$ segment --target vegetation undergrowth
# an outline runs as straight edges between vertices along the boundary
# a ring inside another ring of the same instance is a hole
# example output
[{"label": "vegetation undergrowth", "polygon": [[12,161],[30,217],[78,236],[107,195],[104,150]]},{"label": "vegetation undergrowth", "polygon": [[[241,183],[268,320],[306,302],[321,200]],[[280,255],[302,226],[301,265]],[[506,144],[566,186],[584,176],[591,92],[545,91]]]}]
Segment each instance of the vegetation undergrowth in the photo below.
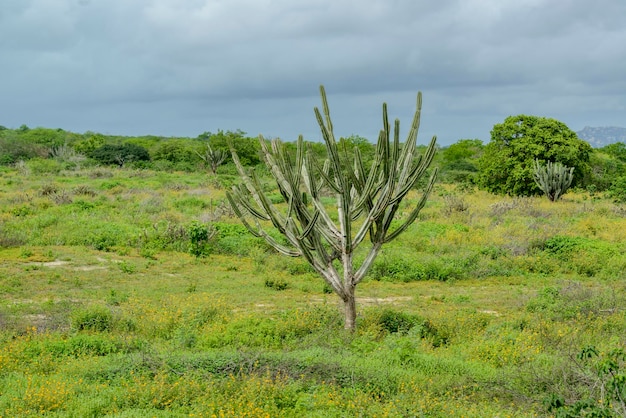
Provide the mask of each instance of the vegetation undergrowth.
[{"label": "vegetation undergrowth", "polygon": [[624,406],[625,250],[626,220],[622,206],[579,190],[554,203],[540,197],[509,198],[452,185],[438,186],[410,231],[385,248],[357,292],[359,311],[356,333],[343,332],[340,304],[303,260],[279,257],[264,242],[249,235],[224,204],[224,188],[205,174],[97,167],[51,172],[38,168],[23,176],[17,167],[3,169],[0,188],[0,416],[102,417],[187,416],[283,416],[287,417],[404,416],[448,417],[621,416]]}]

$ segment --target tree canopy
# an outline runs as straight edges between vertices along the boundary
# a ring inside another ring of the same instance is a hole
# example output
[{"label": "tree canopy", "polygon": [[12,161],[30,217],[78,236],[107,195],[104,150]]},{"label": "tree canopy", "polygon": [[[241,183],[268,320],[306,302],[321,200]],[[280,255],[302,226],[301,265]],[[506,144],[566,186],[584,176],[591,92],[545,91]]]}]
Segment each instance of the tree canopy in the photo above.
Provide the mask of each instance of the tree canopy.
[{"label": "tree canopy", "polygon": [[542,163],[557,162],[574,169],[573,186],[580,184],[589,170],[589,161],[592,148],[588,143],[578,138],[576,134],[563,123],[555,119],[535,116],[519,115],[507,117],[503,123],[494,125],[491,135],[491,141],[485,146],[483,155],[479,161],[479,186],[493,193],[523,196],[540,194],[541,191],[533,179],[533,168],[536,160]]}]

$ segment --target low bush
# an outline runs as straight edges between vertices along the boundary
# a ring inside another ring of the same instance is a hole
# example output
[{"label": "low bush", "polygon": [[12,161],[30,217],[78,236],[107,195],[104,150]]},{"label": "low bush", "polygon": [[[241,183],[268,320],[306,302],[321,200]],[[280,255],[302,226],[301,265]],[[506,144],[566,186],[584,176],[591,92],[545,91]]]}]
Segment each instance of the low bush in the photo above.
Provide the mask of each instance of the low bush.
[{"label": "low bush", "polygon": [[613,312],[617,309],[619,301],[624,302],[614,292],[600,291],[585,286],[578,282],[569,281],[559,286],[551,286],[543,288],[537,295],[529,300],[526,305],[526,310],[530,312],[541,313],[548,316],[554,320],[568,320],[583,317],[596,316]]},{"label": "low bush", "polygon": [[111,312],[108,308],[101,306],[93,306],[93,307],[77,310],[72,312],[70,320],[71,322],[71,328],[76,331],[87,331],[106,332],[111,330],[113,326],[113,316]]},{"label": "low bush", "polygon": [[210,242],[217,232],[210,226],[195,221],[186,227],[186,233],[189,238],[189,250],[190,254],[196,257],[205,257],[209,255],[210,251]]},{"label": "low bush", "polygon": [[289,286],[288,282],[283,279],[279,278],[266,278],[264,282],[265,287],[273,289],[279,291],[286,290]]}]

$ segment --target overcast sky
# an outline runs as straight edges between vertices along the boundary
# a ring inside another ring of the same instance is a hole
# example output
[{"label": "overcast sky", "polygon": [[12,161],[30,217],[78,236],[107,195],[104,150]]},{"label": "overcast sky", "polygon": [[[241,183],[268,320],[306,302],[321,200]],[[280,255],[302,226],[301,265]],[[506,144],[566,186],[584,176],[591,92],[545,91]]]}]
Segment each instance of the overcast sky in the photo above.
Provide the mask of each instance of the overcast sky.
[{"label": "overcast sky", "polygon": [[322,140],[312,109],[320,105],[318,85],[325,85],[337,136],[360,135],[374,141],[381,126],[381,104],[387,101],[391,118],[399,117],[405,134],[414,110],[417,90],[423,91],[423,109],[419,143],[426,143],[435,133],[443,146],[464,138],[479,138],[488,143],[491,127],[510,115],[527,114],[557,118],[576,131],[586,126],[626,126],[626,0],[140,0],[0,0],[0,124],[13,129],[25,125],[126,135],[196,136],[205,131],[241,129],[252,136],[260,134],[293,142],[301,132],[309,140]]}]

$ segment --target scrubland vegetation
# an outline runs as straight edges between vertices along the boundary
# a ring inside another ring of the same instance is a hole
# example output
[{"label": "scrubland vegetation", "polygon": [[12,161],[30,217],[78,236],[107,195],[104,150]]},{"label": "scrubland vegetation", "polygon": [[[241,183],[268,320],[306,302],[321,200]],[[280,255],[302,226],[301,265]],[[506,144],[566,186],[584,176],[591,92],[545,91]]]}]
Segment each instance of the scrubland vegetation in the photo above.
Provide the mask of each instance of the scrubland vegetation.
[{"label": "scrubland vegetation", "polygon": [[42,159],[3,168],[0,181],[0,416],[144,417],[149,416],[472,416],[584,416],[583,410],[616,417],[623,413],[625,270],[626,208],[603,196],[579,190],[554,203],[542,197],[517,198],[493,195],[461,184],[438,184],[417,222],[402,236],[385,248],[357,292],[359,314],[355,333],[344,332],[338,300],[303,260],[279,256],[241,227],[224,202],[224,186],[235,180],[228,175],[107,167],[92,167],[51,172],[41,169]]},{"label": "scrubland vegetation", "polygon": [[[53,417],[352,417],[609,417],[626,415],[625,293],[626,249],[626,148],[622,143],[595,150],[576,141],[579,151],[564,161],[548,154],[577,140],[561,125],[562,139],[539,135],[540,143],[526,142],[540,126],[553,126],[550,120],[522,117],[513,125],[529,129],[520,137],[505,122],[487,147],[478,140],[462,140],[439,151],[430,169],[440,168],[439,180],[415,223],[383,248],[356,292],[358,311],[356,331],[344,331],[340,300],[305,260],[281,256],[241,224],[226,201],[226,190],[240,181],[225,144],[231,139],[243,166],[255,167],[267,197],[280,208],[283,197],[260,162],[257,141],[238,131],[201,134],[198,138],[112,137],[90,132],[81,134],[42,128],[0,129],[0,417],[48,416]],[[572,189],[560,190],[555,202],[541,196],[541,186],[509,178],[533,178],[532,164],[557,162],[574,169]],[[339,148],[358,147],[365,162],[372,162],[375,147],[361,137],[340,138]],[[427,175],[402,202],[398,215],[411,213],[426,184]],[[511,152],[509,134],[521,148],[531,147],[534,153]],[[311,144],[313,153],[325,154],[322,144]],[[333,199],[321,196],[323,205],[334,205]],[[507,167],[494,161],[504,155]],[[279,244],[282,236],[268,229]],[[357,262],[366,254],[356,251]]]}]

